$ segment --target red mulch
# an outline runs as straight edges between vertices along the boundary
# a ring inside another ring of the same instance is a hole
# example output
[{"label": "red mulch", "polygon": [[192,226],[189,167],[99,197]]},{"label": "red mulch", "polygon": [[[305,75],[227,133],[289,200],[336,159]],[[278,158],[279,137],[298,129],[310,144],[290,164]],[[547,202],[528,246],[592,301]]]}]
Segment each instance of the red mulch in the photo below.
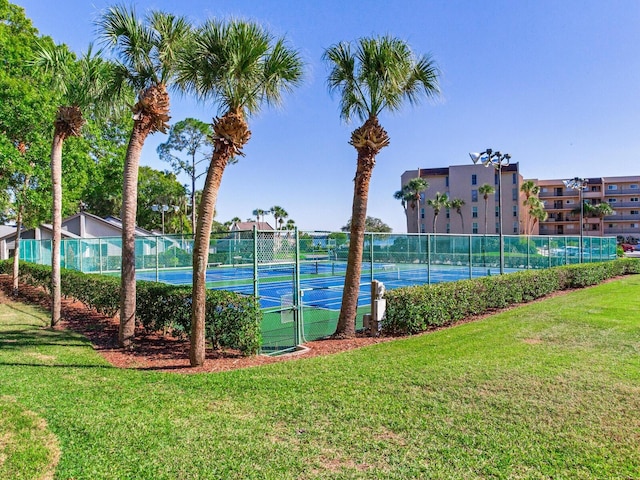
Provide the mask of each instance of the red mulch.
[{"label": "red mulch", "polygon": [[[304,345],[305,349],[291,354],[272,357],[261,355],[245,357],[234,351],[221,351],[207,350],[205,364],[200,367],[191,367],[189,363],[189,344],[188,340],[162,335],[145,333],[143,329],[137,329],[134,349],[126,350],[118,347],[118,320],[98,313],[72,299],[63,298],[61,309],[62,320],[57,328],[74,330],[88,338],[96,351],[115,367],[145,370],[167,371],[183,373],[213,372],[250,367],[272,363],[335,353],[389,340],[389,336],[376,338],[360,336],[349,339],[332,339],[313,341]],[[12,280],[10,275],[0,275],[0,304],[9,298],[26,303],[37,304],[50,311],[50,297],[42,289],[21,284],[18,297],[11,297]]]}]

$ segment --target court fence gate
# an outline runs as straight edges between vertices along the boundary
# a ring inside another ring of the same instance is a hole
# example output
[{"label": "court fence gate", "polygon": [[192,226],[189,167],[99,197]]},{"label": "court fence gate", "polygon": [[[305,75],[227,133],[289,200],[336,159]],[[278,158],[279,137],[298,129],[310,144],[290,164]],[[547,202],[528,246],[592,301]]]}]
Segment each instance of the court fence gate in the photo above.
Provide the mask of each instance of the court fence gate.
[{"label": "court fence gate", "polygon": [[[216,232],[211,234],[207,276],[207,287],[254,295],[259,299],[263,313],[263,353],[274,354],[293,350],[305,342],[328,336],[334,332],[339,314],[348,254],[349,234],[344,232],[331,232],[288,230],[254,230]],[[361,286],[356,327],[362,328],[362,315],[370,311],[370,285],[373,280],[382,281],[388,289],[418,284],[427,284],[499,274],[499,235],[412,234],[365,233],[362,263]],[[504,240],[504,273],[584,262],[615,260],[617,243],[614,237],[584,237],[580,250],[580,236],[506,236]],[[157,235],[137,238],[135,242],[137,278],[180,285],[191,284],[193,237],[189,235]],[[121,237],[62,239],[61,244],[61,267],[89,273],[119,275],[121,266]],[[20,259],[41,264],[51,264],[51,240],[26,240],[20,242]]]}]

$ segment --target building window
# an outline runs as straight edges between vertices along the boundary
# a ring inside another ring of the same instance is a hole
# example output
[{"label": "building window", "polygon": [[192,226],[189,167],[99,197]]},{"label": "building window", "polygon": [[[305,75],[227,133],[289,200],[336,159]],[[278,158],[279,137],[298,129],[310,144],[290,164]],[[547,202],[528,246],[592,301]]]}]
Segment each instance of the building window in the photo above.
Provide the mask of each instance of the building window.
[{"label": "building window", "polygon": [[514,223],[513,221],[513,232],[514,234],[518,234],[519,232],[519,224],[516,220]]},{"label": "building window", "polygon": [[615,198],[609,198],[608,201],[608,203],[616,203],[617,201],[617,199]]},{"label": "building window", "polygon": [[628,187],[631,189],[638,189],[638,184],[632,184]]},{"label": "building window", "polygon": [[478,218],[478,208],[477,206],[473,206],[472,209],[472,218]]},{"label": "building window", "polygon": [[425,209],[423,208],[421,208],[420,217],[422,219],[426,218],[425,217]]},{"label": "building window", "polygon": [[449,178],[447,175],[445,178],[445,186],[448,187],[449,187]]},{"label": "building window", "polygon": [[516,173],[512,173],[512,184],[516,185],[517,184],[517,180]]},{"label": "building window", "polygon": [[568,224],[567,226],[566,224],[566,229],[568,230],[572,230],[574,229],[574,225],[572,224]]},{"label": "building window", "polygon": [[421,224],[421,233],[425,233],[425,225],[423,224]]},{"label": "building window", "polygon": [[500,233],[500,226],[499,222],[496,222],[495,227],[495,233]]},{"label": "building window", "polygon": [[474,234],[478,234],[478,223],[476,222],[475,221],[472,225],[472,233]]},{"label": "building window", "polygon": [[574,203],[574,201],[572,200],[566,200],[566,204],[570,205]]},{"label": "building window", "polygon": [[632,215],[636,215],[640,214],[640,211],[638,210],[631,210],[630,213]]},{"label": "building window", "polygon": [[450,233],[450,225],[448,222],[446,225],[446,233]]},{"label": "building window", "polygon": [[446,218],[450,218],[450,210],[448,207],[446,210]]},{"label": "building window", "polygon": [[494,184],[497,185],[498,183],[498,175],[496,172],[494,175]]},{"label": "building window", "polygon": [[630,202],[637,202],[639,201],[639,197],[631,197],[630,200]]},{"label": "building window", "polygon": [[478,190],[474,189],[472,190],[471,191],[471,201],[474,202],[478,202]]},{"label": "building window", "polygon": [[473,185],[477,185],[477,176],[476,174],[472,174],[471,179],[471,184]]},{"label": "building window", "polygon": [[540,190],[541,193],[547,193],[547,191],[548,191],[546,187],[542,187]]},{"label": "building window", "polygon": [[631,223],[630,226],[630,228],[638,228],[638,224],[636,223]]},{"label": "building window", "polygon": [[420,202],[422,202],[422,204],[425,200],[425,193],[423,192],[421,193],[420,194]]},{"label": "building window", "polygon": [[518,199],[518,190],[517,188],[513,188],[512,191],[512,199],[513,201],[517,201]]},{"label": "building window", "polygon": [[514,205],[513,208],[513,216],[516,217],[517,217],[517,205]]},{"label": "building window", "polygon": [[607,186],[607,190],[612,191],[618,190],[617,189],[617,185],[612,184]]},{"label": "building window", "polygon": [[495,217],[498,218],[499,216],[499,206],[496,206],[495,209]]}]

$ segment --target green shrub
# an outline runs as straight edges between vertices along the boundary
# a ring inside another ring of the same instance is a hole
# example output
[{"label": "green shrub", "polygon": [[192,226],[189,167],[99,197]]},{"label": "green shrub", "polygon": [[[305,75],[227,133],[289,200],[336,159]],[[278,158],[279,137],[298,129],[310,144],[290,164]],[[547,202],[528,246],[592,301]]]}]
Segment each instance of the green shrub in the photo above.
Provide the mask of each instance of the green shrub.
[{"label": "green shrub", "polygon": [[[237,349],[246,354],[255,354],[259,351],[261,343],[261,329],[262,313],[254,296],[243,296],[234,292],[211,290],[207,292],[205,334],[215,348],[227,347]],[[137,320],[147,331],[172,331],[179,335],[189,335],[191,322],[191,288],[170,285],[156,282],[138,281],[136,285],[136,312]],[[110,316],[115,315],[119,309],[120,293],[120,278],[96,274],[86,274],[72,270],[61,269],[61,292],[64,296],[77,299],[89,307]],[[51,279],[51,270],[49,266],[20,262],[20,280],[31,285],[42,287],[49,290]],[[1,261],[0,266],[0,273],[12,274],[12,261]]]},{"label": "green shrub", "polygon": [[466,317],[483,313],[516,304],[531,301],[557,291],[569,288],[579,288],[599,283],[609,278],[626,274],[640,273],[640,260],[627,258],[608,262],[577,264],[538,270],[528,270],[500,276],[483,277],[476,279],[401,288],[387,291],[385,295],[387,302],[386,316],[383,322],[384,332],[395,334],[414,334],[438,326],[448,325]]}]

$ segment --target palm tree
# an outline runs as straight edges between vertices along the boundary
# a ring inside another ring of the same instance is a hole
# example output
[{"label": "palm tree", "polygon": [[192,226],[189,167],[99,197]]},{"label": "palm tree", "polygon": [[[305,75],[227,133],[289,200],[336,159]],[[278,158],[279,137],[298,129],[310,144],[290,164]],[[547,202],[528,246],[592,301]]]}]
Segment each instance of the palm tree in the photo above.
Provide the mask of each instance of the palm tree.
[{"label": "palm tree", "polygon": [[406,101],[412,104],[417,103],[422,96],[434,97],[439,93],[438,80],[439,72],[434,62],[427,55],[417,59],[406,42],[389,36],[359,39],[355,45],[345,42],[331,46],[325,51],[323,57],[330,66],[328,81],[329,91],[339,93],[341,117],[347,121],[355,117],[364,123],[351,134],[350,144],[357,150],[357,165],[354,183],[349,250],[342,304],[335,335],[337,337],[351,337],[355,335],[355,325],[360,281],[369,185],[377,154],[389,144],[389,136],[379,123],[378,117],[384,111],[398,111]]},{"label": "palm tree", "polygon": [[489,196],[495,192],[495,188],[491,185],[485,183],[479,187],[478,192],[483,196],[485,203],[485,213],[484,217],[485,223],[484,233],[487,234],[488,232],[488,200]]},{"label": "palm tree", "polygon": [[604,218],[614,214],[614,210],[608,202],[602,202],[592,207],[592,214],[600,219],[600,233],[602,237],[604,234]]},{"label": "palm tree", "polygon": [[129,348],[133,341],[135,330],[136,292],[135,265],[135,230],[137,207],[137,188],[139,159],[147,136],[156,132],[167,133],[169,114],[169,96],[166,85],[172,80],[177,52],[191,32],[191,27],[185,18],[157,11],[150,12],[144,19],[139,19],[134,9],[123,6],[113,6],[108,9],[97,22],[101,40],[112,49],[118,58],[119,76],[117,84],[128,84],[138,92],[138,102],[132,106],[134,124],[127,147],[123,176],[121,293],[119,343],[123,347]]},{"label": "palm tree", "polygon": [[412,210],[417,208],[417,223],[418,233],[420,230],[419,223],[420,213],[420,194],[430,186],[427,181],[419,177],[412,179],[399,190],[394,193],[394,198],[400,200],[408,220],[408,210],[407,206],[411,206]]},{"label": "palm tree", "polygon": [[265,29],[256,23],[234,20],[225,23],[209,20],[200,27],[180,59],[178,81],[184,89],[196,94],[201,100],[214,100],[219,106],[222,116],[214,118],[213,129],[214,149],[206,178],[198,215],[193,257],[193,292],[190,360],[193,366],[203,364],[205,357],[205,339],[204,335],[206,286],[205,276],[212,220],[222,176],[227,165],[231,159],[243,155],[242,149],[252,136],[246,118],[250,114],[258,113],[263,104],[276,105],[280,103],[283,93],[289,91],[302,80],[303,63],[298,52],[288,47],[283,37],[276,39]]},{"label": "palm tree", "polygon": [[[538,198],[534,196],[530,196],[523,201],[523,206],[527,207],[528,211],[528,216],[525,227],[524,235],[530,235],[537,221],[540,220],[540,210],[544,211],[544,203]],[[546,220],[546,217],[545,217],[542,221]],[[578,213],[580,210],[578,207]]]},{"label": "palm tree", "polygon": [[[537,198],[541,188],[531,180],[529,180],[522,183],[520,190],[525,194],[525,199],[523,202],[523,206],[528,207],[528,215],[527,224],[525,227],[525,235],[530,235],[537,220],[537,217],[532,213],[543,206],[542,202]],[[529,225],[530,221],[532,222],[530,228]]]},{"label": "palm tree", "polygon": [[457,214],[461,217],[462,233],[466,232],[465,231],[464,224],[464,220],[462,212],[462,208],[465,204],[464,200],[460,198],[450,199],[450,207],[456,210]]},{"label": "palm tree", "polygon": [[51,153],[52,201],[52,247],[51,295],[52,299],[51,318],[51,327],[56,326],[60,322],[61,310],[60,256],[62,209],[62,157],[63,145],[66,138],[82,135],[82,129],[86,121],[82,114],[82,109],[93,109],[95,113],[105,113],[103,107],[113,103],[118,94],[125,94],[125,90],[112,90],[115,65],[100,58],[101,52],[94,53],[91,45],[78,62],[65,45],[58,46],[42,44],[35,59],[31,63],[34,67],[50,74],[53,88],[61,95],[62,104],[58,107],[54,123],[54,129]]},{"label": "palm tree", "polygon": [[436,232],[436,226],[437,218],[442,208],[450,208],[450,203],[447,194],[445,193],[436,192],[434,199],[427,199],[426,202],[434,211],[433,226],[432,230],[435,235]]},{"label": "palm tree", "polygon": [[540,205],[529,210],[529,215],[533,218],[532,222],[531,231],[535,226],[536,222],[542,223],[547,220],[548,216],[548,212],[544,209],[544,204],[538,200]]}]

